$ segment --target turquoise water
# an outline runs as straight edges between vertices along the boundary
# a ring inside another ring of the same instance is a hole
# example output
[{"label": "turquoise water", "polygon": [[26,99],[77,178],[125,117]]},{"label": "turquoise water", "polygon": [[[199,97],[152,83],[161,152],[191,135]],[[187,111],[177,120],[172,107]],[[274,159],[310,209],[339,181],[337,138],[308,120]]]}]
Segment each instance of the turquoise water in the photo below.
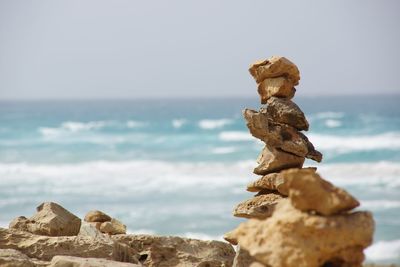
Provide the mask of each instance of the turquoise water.
[{"label": "turquoise water", "polygon": [[[239,202],[252,196],[245,189],[247,183],[257,178],[251,171],[263,145],[248,133],[240,112],[244,107],[259,108],[258,99],[230,99],[206,99],[107,101],[66,101],[0,102],[0,224],[4,226],[14,217],[21,215],[30,216],[37,205],[44,201],[55,201],[81,217],[90,209],[101,209],[126,223],[130,232],[183,235],[201,238],[220,238],[225,232],[234,228],[243,220],[232,217],[231,210]],[[298,98],[294,99],[305,113],[311,126],[307,135],[316,148],[325,155],[321,164],[310,161],[305,162],[307,166],[316,166],[323,177],[344,188],[361,200],[361,208],[373,211],[377,225],[374,245],[367,251],[368,261],[400,262],[400,107],[400,96]]]}]

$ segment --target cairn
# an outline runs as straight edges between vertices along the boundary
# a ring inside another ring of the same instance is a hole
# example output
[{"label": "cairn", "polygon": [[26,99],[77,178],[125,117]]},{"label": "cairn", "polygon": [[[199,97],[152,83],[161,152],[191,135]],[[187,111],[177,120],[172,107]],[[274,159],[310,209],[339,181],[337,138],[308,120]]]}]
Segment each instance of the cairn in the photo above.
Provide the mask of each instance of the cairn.
[{"label": "cairn", "polygon": [[300,108],[292,100],[297,90],[293,87],[299,84],[300,76],[297,66],[284,57],[274,56],[267,60],[254,63],[249,70],[257,83],[262,105],[259,111],[246,109],[242,112],[251,135],[265,142],[265,146],[257,160],[258,166],[254,169],[254,173],[263,176],[247,186],[247,191],[258,192],[255,196],[237,205],[232,215],[251,219],[225,235],[225,239],[234,245],[238,245],[234,266],[238,267],[253,266],[265,266],[280,267],[361,266],[364,259],[363,250],[372,243],[374,224],[372,216],[369,212],[350,212],[360,204],[355,198],[342,189],[336,187],[319,176],[314,167],[302,168],[306,157],[320,163],[322,155],[301,131],[308,131],[309,124]]}]

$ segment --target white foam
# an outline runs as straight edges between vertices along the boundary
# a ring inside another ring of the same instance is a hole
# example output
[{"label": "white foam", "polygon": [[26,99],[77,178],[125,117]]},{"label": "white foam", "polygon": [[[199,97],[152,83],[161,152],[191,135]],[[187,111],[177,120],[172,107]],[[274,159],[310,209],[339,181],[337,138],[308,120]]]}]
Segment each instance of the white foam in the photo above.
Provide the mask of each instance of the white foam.
[{"label": "white foam", "polygon": [[337,119],[345,117],[343,112],[338,112],[328,111],[326,112],[322,112],[314,114],[311,114],[310,118],[325,119]]},{"label": "white foam", "polygon": [[139,121],[130,120],[126,122],[126,126],[129,128],[137,128],[146,126],[146,123]]},{"label": "white foam", "polygon": [[256,139],[246,132],[238,131],[224,131],[220,133],[219,134],[219,139],[223,141],[230,141],[228,142],[237,141],[253,141]]},{"label": "white foam", "polygon": [[227,146],[229,147],[216,147],[212,149],[212,153],[215,154],[228,154],[232,153],[236,151],[236,148],[234,147]]},{"label": "white foam", "polygon": [[177,129],[182,127],[187,121],[188,120],[182,119],[176,119],[172,120],[172,126]]},{"label": "white foam", "polygon": [[367,259],[367,260],[372,261],[393,260],[399,260],[400,258],[400,240],[393,240],[391,241],[379,241],[375,243],[371,246],[366,249],[365,252]]},{"label": "white foam", "polygon": [[340,120],[331,119],[327,119],[326,121],[325,119],[325,126],[327,126],[329,128],[336,128],[341,126],[342,124]]},{"label": "white foam", "polygon": [[314,134],[308,134],[309,139],[314,145],[316,147],[321,150],[331,150],[335,151],[339,153],[343,153],[351,151],[365,151],[381,149],[394,150],[400,149],[400,132],[389,132],[385,133],[376,135],[367,135],[339,136],[328,135]]},{"label": "white foam", "polygon": [[209,235],[202,233],[192,232],[188,232],[183,234],[184,237],[194,239],[203,240],[207,241],[208,240],[213,240],[224,241],[223,237],[221,236],[217,236]]},{"label": "white foam", "polygon": [[366,209],[374,211],[376,210],[380,211],[383,209],[391,209],[400,208],[400,201],[390,200],[380,199],[378,200],[361,200],[361,207],[362,209]]},{"label": "white foam", "polygon": [[39,127],[38,130],[43,136],[48,137],[55,137],[60,135],[64,133],[74,133],[82,131],[87,131],[95,129],[99,129],[102,128],[107,125],[107,122],[103,121],[78,122],[74,121],[65,121],[67,122],[63,122],[59,127],[52,128],[54,127]]},{"label": "white foam", "polygon": [[198,124],[200,128],[208,130],[214,129],[221,128],[232,123],[232,120],[228,119],[219,119],[217,120],[206,119],[199,121],[199,123]]}]

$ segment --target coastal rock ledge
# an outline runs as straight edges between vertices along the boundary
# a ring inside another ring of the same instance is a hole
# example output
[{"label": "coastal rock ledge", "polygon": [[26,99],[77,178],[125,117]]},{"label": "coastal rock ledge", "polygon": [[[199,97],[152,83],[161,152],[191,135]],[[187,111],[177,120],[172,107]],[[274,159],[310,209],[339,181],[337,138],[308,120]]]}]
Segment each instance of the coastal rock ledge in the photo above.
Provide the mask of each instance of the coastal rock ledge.
[{"label": "coastal rock ledge", "polygon": [[22,216],[15,219],[10,223],[9,229],[0,228],[0,266],[15,267],[34,267],[38,266],[63,267],[132,267],[160,266],[162,267],[177,266],[226,267],[232,266],[235,255],[235,251],[229,243],[218,241],[205,241],[187,238],[168,236],[142,235],[126,234],[126,226],[116,219],[100,211],[90,211],[83,221],[56,203],[47,202],[39,206],[36,214],[28,219]]}]

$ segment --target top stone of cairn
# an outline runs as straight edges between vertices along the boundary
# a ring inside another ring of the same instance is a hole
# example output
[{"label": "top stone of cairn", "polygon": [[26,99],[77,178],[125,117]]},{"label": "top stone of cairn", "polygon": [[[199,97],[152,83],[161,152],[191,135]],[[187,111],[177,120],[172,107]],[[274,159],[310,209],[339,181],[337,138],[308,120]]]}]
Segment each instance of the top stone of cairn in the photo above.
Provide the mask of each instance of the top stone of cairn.
[{"label": "top stone of cairn", "polygon": [[300,78],[300,74],[298,69],[296,65],[284,57],[277,56],[273,56],[266,60],[256,62],[251,65],[249,69],[250,74],[253,76],[258,85],[258,91],[261,97],[261,103],[265,104],[269,98],[273,96],[290,99],[294,96],[296,90],[293,86],[298,85]]}]

